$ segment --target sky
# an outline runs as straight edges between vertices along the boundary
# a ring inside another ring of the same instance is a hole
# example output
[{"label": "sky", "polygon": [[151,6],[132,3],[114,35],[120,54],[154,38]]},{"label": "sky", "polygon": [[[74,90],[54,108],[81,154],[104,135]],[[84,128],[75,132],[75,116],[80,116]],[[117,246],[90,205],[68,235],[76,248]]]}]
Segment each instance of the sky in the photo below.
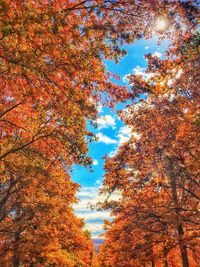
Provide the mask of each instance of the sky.
[{"label": "sky", "polygon": [[[102,238],[101,235],[103,232],[103,219],[111,219],[108,211],[96,211],[89,208],[90,204],[94,205],[97,202],[103,199],[103,197],[98,196],[98,189],[101,187],[104,176],[104,161],[103,157],[107,154],[112,157],[116,153],[118,148],[123,142],[127,141],[130,135],[130,129],[126,127],[122,121],[117,117],[117,110],[121,109],[126,106],[119,103],[113,111],[106,107],[99,107],[99,118],[97,119],[98,129],[90,128],[98,137],[98,141],[89,144],[89,156],[93,157],[92,173],[88,168],[77,166],[75,166],[72,175],[73,181],[78,182],[81,186],[77,195],[80,201],[79,203],[75,205],[75,211],[78,216],[85,219],[86,224],[85,228],[90,230],[93,239],[98,238]],[[127,55],[121,59],[121,61],[117,64],[113,61],[107,61],[105,62],[107,70],[119,75],[121,79],[120,78],[119,84],[128,85],[126,76],[131,73],[140,74],[146,76],[144,73],[147,63],[144,57],[145,54],[151,53],[159,57],[164,58],[164,53],[168,43],[164,43],[158,46],[156,37],[149,40],[138,40],[133,44],[124,46],[127,52]],[[120,196],[116,194],[111,197],[114,199]]]}]

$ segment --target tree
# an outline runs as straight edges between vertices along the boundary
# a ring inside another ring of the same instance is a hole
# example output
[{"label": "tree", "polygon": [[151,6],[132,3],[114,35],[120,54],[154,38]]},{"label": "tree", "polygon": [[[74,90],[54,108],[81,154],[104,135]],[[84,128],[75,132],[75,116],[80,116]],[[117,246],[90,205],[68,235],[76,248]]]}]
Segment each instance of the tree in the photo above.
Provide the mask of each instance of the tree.
[{"label": "tree", "polygon": [[[17,189],[13,195],[12,203],[14,203],[12,210],[6,218],[2,221],[0,230],[1,238],[1,248],[0,261],[3,266],[18,266],[23,264],[26,266],[48,266],[53,263],[56,266],[75,266],[79,263],[79,266],[90,266],[93,256],[93,247],[92,242],[88,236],[82,229],[84,225],[83,221],[75,216],[73,212],[72,204],[76,202],[75,193],[77,191],[78,185],[70,181],[70,176],[66,174],[64,170],[57,163],[53,163],[46,165],[44,161],[40,161],[36,163],[31,161],[26,162],[22,165],[19,158],[19,162],[21,169],[19,181],[16,182]],[[18,162],[16,162],[16,168],[19,170]]]},{"label": "tree", "polygon": [[[107,158],[105,166],[106,173],[102,192],[111,194],[115,190],[121,191],[121,199],[116,202],[106,202],[102,204],[102,208],[111,209],[114,220],[108,225],[108,229],[105,235],[106,240],[102,247],[99,258],[100,266],[144,266],[150,262],[154,266],[198,266],[199,243],[198,239],[199,233],[199,212],[198,208],[199,196],[198,138],[199,126],[198,112],[199,94],[199,77],[198,73],[199,63],[199,32],[194,32],[177,41],[166,53],[167,58],[163,60],[151,55],[147,55],[148,65],[147,72],[151,72],[151,78],[147,80],[140,76],[131,75],[129,79],[133,91],[132,98],[135,103],[129,106],[120,114],[127,126],[133,130],[130,140],[119,148],[118,153],[114,158]],[[145,93],[146,97],[138,103],[134,100]]]},{"label": "tree", "polygon": [[92,161],[86,156],[87,148],[85,137],[93,138],[86,128],[86,119],[94,119],[97,113],[94,101],[106,86],[111,92],[117,87],[110,84],[108,77],[101,61],[100,54],[106,48],[103,41],[98,41],[94,31],[88,31],[84,34],[84,24],[89,27],[90,23],[95,20],[94,14],[84,15],[88,12],[83,9],[81,17],[75,3],[73,12],[73,4],[59,3],[48,4],[37,2],[1,1],[1,46],[0,50],[1,64],[1,91],[0,95],[1,111],[1,181],[0,185],[1,233],[1,252],[2,264],[17,266],[24,264],[42,266],[52,264],[60,266],[90,265],[92,254],[92,245],[82,230],[83,223],[74,216],[71,206],[75,200],[74,195],[78,187],[69,180],[69,170],[74,163],[81,163],[86,165]]},{"label": "tree", "polygon": [[1,46],[0,50],[1,62],[1,93],[0,97],[1,135],[1,151],[0,158],[3,171],[5,162],[25,151],[30,151],[52,160],[59,158],[62,163],[69,167],[74,163],[88,164],[92,160],[86,157],[87,149],[85,137],[92,138],[86,127],[86,119],[94,120],[97,115],[96,107],[102,96],[103,91],[108,93],[108,101],[121,98],[126,94],[126,90],[111,83],[102,61],[101,54],[109,58],[121,56],[120,50],[115,51],[110,45],[106,45],[105,39],[107,32],[103,32],[93,29],[104,19],[97,16],[96,12],[87,6],[90,2],[67,3],[63,1],[46,3],[28,1],[24,2],[14,1],[1,1]]}]

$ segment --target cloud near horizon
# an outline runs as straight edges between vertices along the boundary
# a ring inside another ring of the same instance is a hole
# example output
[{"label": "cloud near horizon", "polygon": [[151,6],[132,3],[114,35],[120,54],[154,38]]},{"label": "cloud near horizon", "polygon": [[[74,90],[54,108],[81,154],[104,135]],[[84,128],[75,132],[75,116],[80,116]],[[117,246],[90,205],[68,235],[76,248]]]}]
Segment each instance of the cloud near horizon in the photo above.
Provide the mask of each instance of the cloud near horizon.
[{"label": "cloud near horizon", "polygon": [[[112,219],[109,212],[107,211],[100,211],[93,209],[90,208],[91,204],[93,206],[99,202],[105,200],[106,196],[107,195],[103,195],[99,196],[98,191],[99,190],[98,186],[89,187],[83,186],[77,194],[77,198],[78,197],[80,201],[76,204],[74,206],[75,212],[78,217],[84,219],[86,224],[85,225],[85,229],[87,229],[91,232],[92,238],[96,238],[104,232],[103,228],[104,220],[110,220]],[[114,192],[110,197],[109,199],[116,200],[120,199],[120,193],[118,192]]]}]

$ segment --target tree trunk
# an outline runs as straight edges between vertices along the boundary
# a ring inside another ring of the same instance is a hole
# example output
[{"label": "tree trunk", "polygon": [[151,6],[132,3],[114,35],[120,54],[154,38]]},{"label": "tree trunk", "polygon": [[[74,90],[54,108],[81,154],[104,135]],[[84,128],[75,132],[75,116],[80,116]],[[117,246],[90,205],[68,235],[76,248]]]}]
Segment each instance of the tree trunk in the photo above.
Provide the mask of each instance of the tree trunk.
[{"label": "tree trunk", "polygon": [[20,262],[19,260],[18,247],[20,238],[20,234],[18,231],[15,235],[15,242],[13,254],[13,267],[19,267]]},{"label": "tree trunk", "polygon": [[168,267],[167,254],[167,252],[165,248],[163,250],[163,267]]},{"label": "tree trunk", "polygon": [[16,253],[14,252],[13,266],[14,267],[19,267],[19,259],[18,255],[14,254]]},{"label": "tree trunk", "polygon": [[178,201],[177,186],[176,180],[178,177],[178,175],[176,167],[176,159],[174,158],[167,158],[168,168],[168,173],[170,181],[171,188],[173,201],[174,203],[176,214],[178,225],[177,229],[178,235],[179,249],[180,247],[182,261],[183,267],[189,267],[189,262],[187,252],[187,248],[183,241],[184,235],[184,231],[183,226],[180,219],[180,209]]},{"label": "tree trunk", "polygon": [[[19,267],[20,263],[19,252],[20,234],[21,234],[20,228],[19,226],[15,233],[15,240],[13,250],[13,267]],[[16,207],[16,215],[15,219],[17,220],[20,215],[20,210],[18,204]]]},{"label": "tree trunk", "polygon": [[189,267],[189,262],[188,258],[187,249],[186,245],[184,244],[182,238],[183,240],[183,237],[184,233],[183,228],[181,224],[178,226],[179,242],[179,243],[181,254],[182,259],[183,267]]},{"label": "tree trunk", "polygon": [[166,267],[168,267],[168,263],[166,258],[164,258],[163,262],[163,266]]}]

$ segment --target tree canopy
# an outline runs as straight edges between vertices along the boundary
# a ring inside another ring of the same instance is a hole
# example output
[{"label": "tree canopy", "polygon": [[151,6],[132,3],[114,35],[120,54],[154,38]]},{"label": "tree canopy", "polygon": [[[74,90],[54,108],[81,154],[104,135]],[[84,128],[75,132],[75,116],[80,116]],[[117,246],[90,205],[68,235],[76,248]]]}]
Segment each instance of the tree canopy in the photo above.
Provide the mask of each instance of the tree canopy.
[{"label": "tree canopy", "polygon": [[102,192],[111,194],[117,190],[121,195],[121,200],[102,203],[100,208],[109,209],[114,218],[112,222],[106,222],[105,241],[100,251],[99,260],[100,266],[147,266],[150,262],[152,266],[198,266],[199,262],[199,198],[199,78],[199,32],[194,30],[178,39],[176,35],[171,46],[166,52],[166,59],[162,60],[150,54],[146,55],[148,62],[147,73],[151,74],[149,79],[136,75],[129,75],[129,82],[132,89],[132,104],[119,113],[123,121],[132,130],[130,139],[118,149],[118,153],[112,158],[107,158],[105,166],[106,172]]},{"label": "tree canopy", "polygon": [[[110,205],[115,218],[107,233],[107,238],[100,254],[100,262],[105,266],[140,266],[144,262],[155,261],[164,253],[167,265],[176,253],[178,261],[182,258],[184,267],[191,261],[196,267],[199,249],[197,245],[198,225],[198,147],[197,133],[199,124],[198,103],[199,79],[198,75],[199,57],[199,35],[196,30],[199,12],[198,1],[162,1],[158,0],[140,1],[105,0],[65,1],[35,1],[5,0],[0,2],[0,179],[0,264],[4,266],[67,266],[91,266],[94,256],[92,240],[84,229],[84,222],[74,214],[73,205],[77,200],[75,195],[79,186],[71,180],[70,173],[73,164],[89,165],[92,161],[88,154],[87,142],[96,139],[86,126],[89,120],[92,124],[98,115],[97,108],[100,103],[112,107],[119,101],[133,100],[133,104],[121,115],[126,124],[139,134],[138,140],[133,134],[129,141],[119,149],[118,155],[106,161],[106,174],[103,191],[110,192],[116,189],[121,190],[123,201]],[[112,59],[117,62],[126,53],[122,48],[123,44],[133,42],[137,39],[152,37],[156,32],[161,40],[168,37],[172,42],[172,47],[168,51],[167,57],[164,61],[147,54],[149,65],[147,71],[153,73],[151,80],[145,80],[141,77],[130,76],[131,89],[116,85],[111,79],[118,77],[106,70],[104,59]],[[135,103],[135,98],[145,93],[147,97],[139,105]],[[160,17],[166,21],[166,27],[155,28]],[[131,246],[127,247],[127,238],[130,238]],[[141,256],[134,261],[138,250]]]}]

